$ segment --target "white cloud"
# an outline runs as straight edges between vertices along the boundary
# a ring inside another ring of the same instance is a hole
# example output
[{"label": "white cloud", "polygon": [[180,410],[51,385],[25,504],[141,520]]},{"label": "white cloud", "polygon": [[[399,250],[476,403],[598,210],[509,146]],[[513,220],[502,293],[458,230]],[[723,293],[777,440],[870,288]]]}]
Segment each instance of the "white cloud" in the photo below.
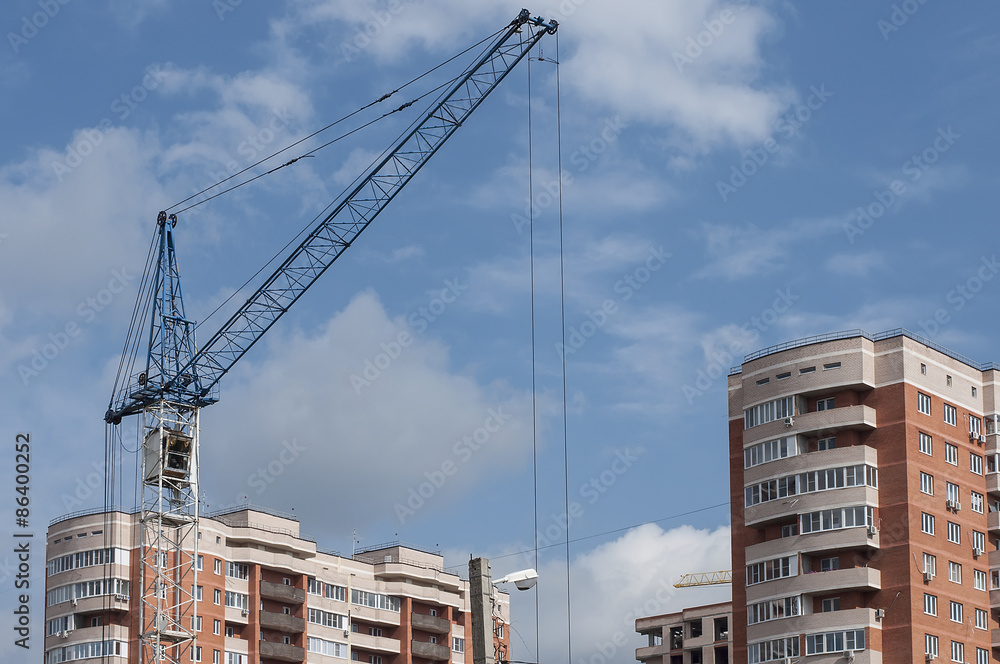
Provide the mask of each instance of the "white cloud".
[{"label": "white cloud", "polygon": [[398,318],[389,318],[375,295],[367,291],[355,297],[347,307],[316,332],[272,330],[258,355],[245,358],[227,382],[223,403],[208,410],[203,418],[203,480],[214,488],[208,497],[211,509],[234,503],[245,494],[250,500],[287,510],[293,508],[307,522],[334,530],[359,523],[389,522],[404,530],[462,495],[482,478],[522,464],[531,452],[531,395],[500,384],[485,384],[450,367],[447,349]]},{"label": "white cloud", "polygon": [[[762,42],[778,31],[778,21],[766,7],[755,4],[709,0],[684,3],[664,3],[658,0],[623,0],[615,4],[615,18],[608,15],[608,6],[602,3],[568,0],[544,18],[559,20],[566,45],[562,56],[565,85],[589,103],[627,120],[640,120],[670,127],[670,143],[682,152],[698,154],[716,145],[728,143],[746,144],[769,136],[778,117],[798,96],[788,86],[759,83],[763,67]],[[498,27],[517,14],[520,4],[462,0],[420,0],[387,4],[396,10],[372,8],[368,2],[334,0],[300,0],[295,4],[299,27],[328,21],[348,24],[338,50],[354,49],[381,59],[398,60],[418,46],[434,51],[454,51],[464,38],[492,26]],[[555,44],[550,40],[545,46],[546,54],[554,54]]]},{"label": "white cloud", "polygon": [[[635,633],[635,618],[674,612],[690,606],[731,600],[731,588],[727,585],[675,590],[672,584],[683,574],[731,569],[730,530],[727,526],[706,530],[683,526],[665,531],[655,524],[647,524],[575,557],[572,562],[572,639],[574,662],[600,662],[634,664],[634,649],[647,644]],[[540,565],[538,582],[539,602],[543,612],[540,639],[541,655],[534,659],[534,597],[532,592],[511,592],[513,626],[527,642],[528,652],[520,639],[512,638],[513,659],[525,661],[557,661],[566,652],[566,578],[564,561],[551,560]],[[525,567],[526,557],[511,557],[493,564],[494,576]]]}]

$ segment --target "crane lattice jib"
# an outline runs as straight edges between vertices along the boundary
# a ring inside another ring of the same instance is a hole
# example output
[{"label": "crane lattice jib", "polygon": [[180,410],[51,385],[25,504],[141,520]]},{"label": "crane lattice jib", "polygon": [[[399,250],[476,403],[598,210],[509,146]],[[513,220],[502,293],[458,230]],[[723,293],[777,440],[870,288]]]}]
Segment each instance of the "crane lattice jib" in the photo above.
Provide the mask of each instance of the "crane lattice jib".
[{"label": "crane lattice jib", "polygon": [[685,574],[674,584],[674,588],[690,587],[727,584],[732,583],[732,570],[719,571],[707,573]]},{"label": "crane lattice jib", "polygon": [[[119,422],[123,416],[135,414],[154,401],[164,398],[199,408],[215,402],[213,391],[220,379],[357,238],[431,157],[545,34],[555,34],[558,23],[531,16],[527,10],[523,10],[483,55],[462,75],[425,116],[349,194],[311,231],[307,237],[225,324],[172,379],[153,390],[145,382],[127,385],[115,398],[106,416],[107,422]],[[199,391],[196,395],[190,391],[192,377],[197,380]]]}]

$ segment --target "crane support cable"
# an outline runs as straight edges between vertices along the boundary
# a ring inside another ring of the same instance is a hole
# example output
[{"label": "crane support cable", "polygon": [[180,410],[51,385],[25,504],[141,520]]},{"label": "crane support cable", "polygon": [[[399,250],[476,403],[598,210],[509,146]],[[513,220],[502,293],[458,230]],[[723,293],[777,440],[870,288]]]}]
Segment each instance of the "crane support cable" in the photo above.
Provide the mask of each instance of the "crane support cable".
[{"label": "crane support cable", "polygon": [[532,16],[523,9],[492,45],[440,99],[414,128],[333,209],[209,341],[169,379],[158,385],[130,384],[114,396],[105,417],[110,423],[139,412],[149,404],[166,399],[198,408],[217,402],[214,391],[221,378],[344,252],[509,73],[546,34],[555,34],[559,24]]},{"label": "crane support cable", "polygon": [[[496,32],[441,63],[373,101],[252,164],[237,172],[174,204],[164,211],[168,212],[249,171],[277,156],[328,130],[358,114],[378,104],[387,100],[397,93],[472,50],[494,38],[503,31]],[[179,210],[177,214],[197,206],[220,195],[216,194],[210,197]],[[258,176],[252,179],[230,188],[220,193],[225,193],[254,180],[262,176]],[[373,123],[369,122],[337,139],[341,139]],[[296,162],[300,157],[278,167],[278,169]],[[385,113],[373,122],[386,118],[391,113]],[[415,102],[414,100],[397,109],[399,111]],[[262,174],[264,175],[274,172],[277,168]],[[422,95],[416,99],[422,98],[427,95]]]}]

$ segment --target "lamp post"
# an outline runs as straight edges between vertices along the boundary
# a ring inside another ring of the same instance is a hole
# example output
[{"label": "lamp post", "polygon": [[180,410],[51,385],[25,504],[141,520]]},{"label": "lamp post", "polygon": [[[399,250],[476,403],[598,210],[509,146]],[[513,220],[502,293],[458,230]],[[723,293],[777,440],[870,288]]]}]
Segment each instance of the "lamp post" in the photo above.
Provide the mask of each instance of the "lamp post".
[{"label": "lamp post", "polygon": [[[492,612],[494,584],[491,580],[491,568],[487,558],[470,558],[469,566],[470,594],[472,617],[473,664],[497,664],[493,648],[493,627]],[[527,590],[535,586],[538,576],[534,568],[508,574],[495,583],[514,583],[518,590]]]}]

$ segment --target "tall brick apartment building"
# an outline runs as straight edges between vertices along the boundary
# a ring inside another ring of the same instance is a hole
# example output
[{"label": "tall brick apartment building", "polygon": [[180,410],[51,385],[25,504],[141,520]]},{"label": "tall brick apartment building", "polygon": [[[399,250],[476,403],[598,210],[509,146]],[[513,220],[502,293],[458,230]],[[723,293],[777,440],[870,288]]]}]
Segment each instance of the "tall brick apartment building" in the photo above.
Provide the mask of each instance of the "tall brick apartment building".
[{"label": "tall brick apartment building", "polygon": [[[244,508],[200,519],[195,650],[181,654],[181,660],[209,664],[275,664],[301,661],[315,664],[356,661],[368,664],[473,664],[469,582],[442,569],[442,556],[397,544],[368,548],[351,557],[318,551],[315,542],[300,536],[298,520],[257,509]],[[45,664],[83,660],[135,664],[139,661],[139,514],[118,512],[98,512],[61,518],[51,525],[47,534]],[[506,656],[509,646],[509,595],[496,591],[494,611],[494,646]]]},{"label": "tall brick apartment building", "polygon": [[872,335],[859,331],[800,340],[753,353],[728,378],[733,571],[733,661],[753,663],[771,661],[906,663],[936,660],[981,664],[1000,660],[1000,630],[996,629],[1000,597],[1000,480],[999,466],[1000,366],[981,365],[902,330]]}]

